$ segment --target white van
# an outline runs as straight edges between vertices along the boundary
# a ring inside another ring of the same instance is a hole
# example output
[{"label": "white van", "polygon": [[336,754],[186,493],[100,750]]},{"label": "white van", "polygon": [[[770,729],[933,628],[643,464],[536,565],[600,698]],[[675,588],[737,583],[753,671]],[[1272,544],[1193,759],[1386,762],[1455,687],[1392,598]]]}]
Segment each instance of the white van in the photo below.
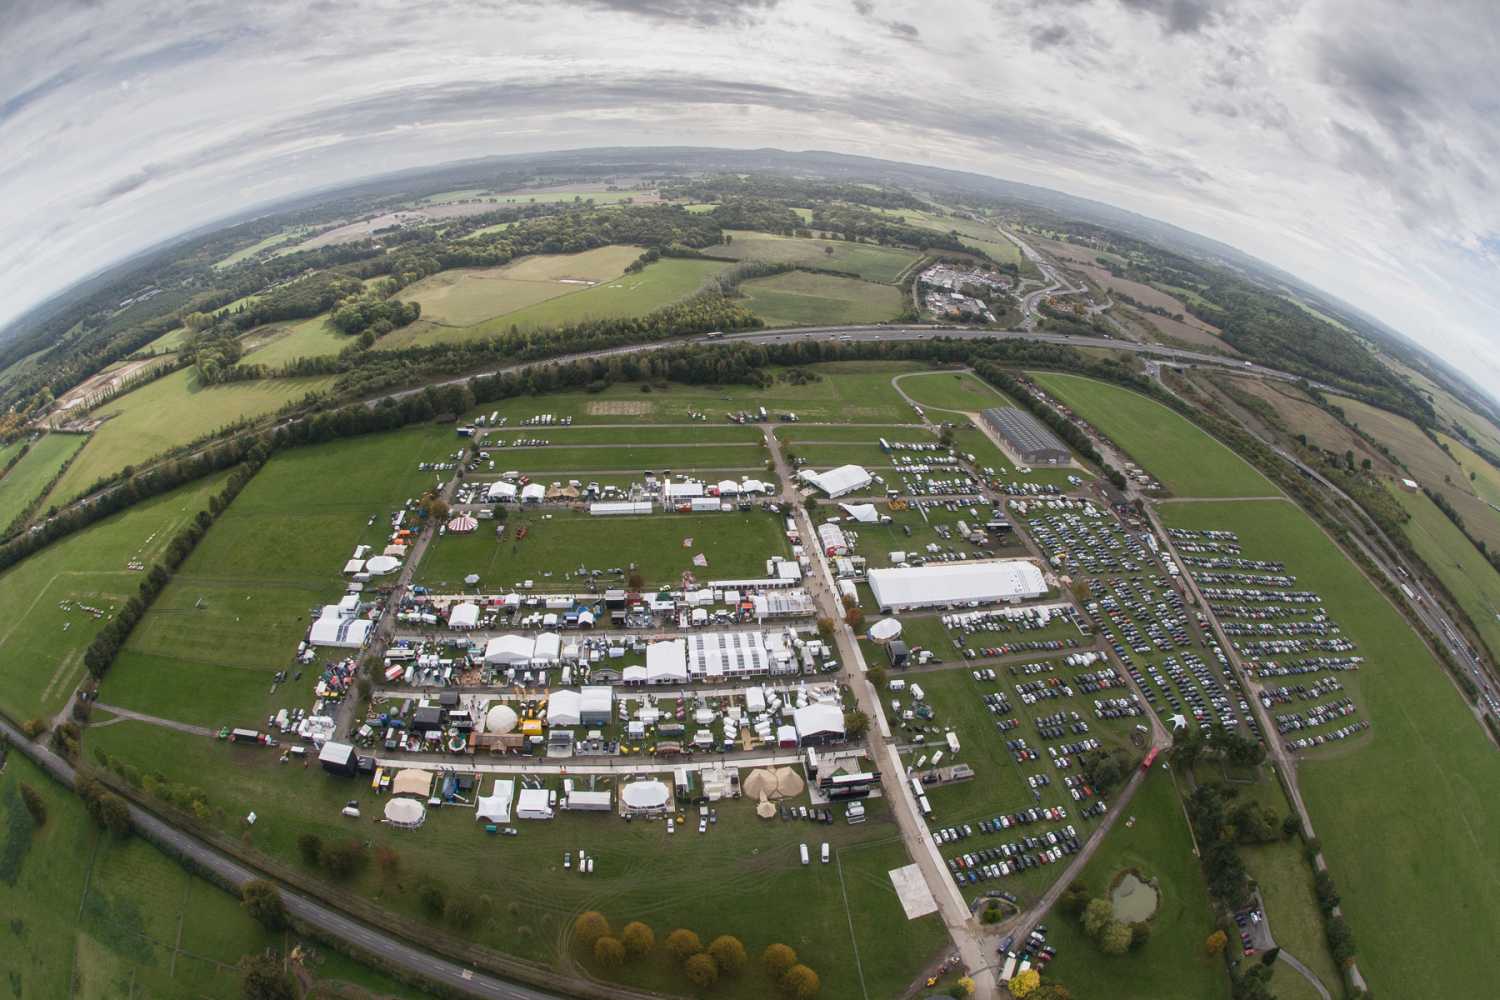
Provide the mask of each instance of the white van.
[{"label": "white van", "polygon": [[810,864],[810,858],[808,845],[805,843],[800,844],[800,856],[801,864],[805,866]]},{"label": "white van", "polygon": [[828,842],[823,842],[821,846],[820,856],[822,864],[826,864],[830,863],[830,847]]}]

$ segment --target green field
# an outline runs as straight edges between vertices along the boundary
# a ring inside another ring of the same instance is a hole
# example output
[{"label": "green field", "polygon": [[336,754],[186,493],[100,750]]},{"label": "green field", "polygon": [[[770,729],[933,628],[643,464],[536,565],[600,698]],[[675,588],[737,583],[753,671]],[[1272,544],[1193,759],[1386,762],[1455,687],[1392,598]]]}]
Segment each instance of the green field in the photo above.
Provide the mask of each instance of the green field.
[{"label": "green field", "polygon": [[[505,534],[498,542],[487,521],[473,535],[445,535],[432,544],[417,571],[417,582],[461,589],[464,576],[478,572],[484,586],[508,586],[530,579],[538,590],[552,591],[584,590],[593,585],[576,575],[578,567],[606,571],[599,579],[601,586],[623,586],[626,577],[609,571],[635,566],[648,585],[679,586],[683,572],[692,572],[698,580],[763,578],[766,558],[791,555],[778,518],[759,512],[686,515],[664,513],[640,517],[595,517],[577,512],[546,514],[529,511],[512,514],[505,523]],[[707,567],[694,567],[693,558],[700,553],[707,557]],[[526,538],[517,540],[517,530],[526,526]]]},{"label": "green field", "polygon": [[182,566],[135,630],[105,679],[100,698],[107,703],[197,725],[253,724],[282,707],[306,707],[313,700],[314,668],[272,690],[272,674],[289,666],[309,624],[309,610],[337,600],[344,592],[343,566],[357,544],[384,545],[388,513],[432,484],[431,474],[417,471],[419,461],[441,457],[449,439],[447,428],[422,427],[292,450],[274,456],[240,494]]},{"label": "green field", "polygon": [[241,359],[248,364],[263,364],[274,368],[300,357],[317,357],[335,354],[355,341],[352,336],[341,333],[330,324],[326,313],[294,324],[273,326],[248,333],[245,338],[253,343]]},{"label": "green field", "polygon": [[554,446],[570,447],[581,445],[659,445],[678,444],[723,446],[728,445],[762,445],[765,437],[759,427],[705,422],[681,426],[590,426],[586,425],[504,428],[494,429],[487,434],[481,447],[488,449],[492,458],[515,452],[513,448],[497,447],[501,443],[509,443],[522,439],[541,439]]},{"label": "green field", "polygon": [[896,288],[857,279],[799,271],[787,273],[745,282],[739,287],[746,306],[770,327],[870,324],[894,319],[902,312],[904,295]]},{"label": "green field", "polygon": [[974,413],[990,407],[1012,405],[1010,400],[1000,392],[969,372],[936,372],[901,377],[897,384],[903,393],[925,408]]},{"label": "green field", "polygon": [[[753,956],[774,940],[790,943],[823,979],[822,999],[845,1000],[899,995],[946,937],[936,916],[905,922],[886,873],[905,862],[905,851],[881,800],[871,800],[868,823],[825,826],[756,819],[750,800],[718,802],[719,820],[707,835],[682,826],[670,837],[659,822],[626,823],[612,815],[562,812],[549,824],[521,823],[518,838],[488,838],[467,808],[434,809],[419,831],[402,831],[374,822],[351,826],[338,812],[350,795],[369,800],[367,784],[332,778],[316,768],[282,767],[272,752],[213,742],[128,721],[88,732],[89,747],[162,772],[167,778],[204,787],[224,829],[239,834],[244,808],[253,802],[259,821],[244,835],[249,845],[300,866],[294,840],[306,830],[333,841],[354,836],[399,852],[399,874],[388,878],[370,863],[345,885],[404,916],[425,920],[413,888],[430,881],[478,900],[483,915],[466,934],[481,944],[529,959],[551,962],[570,949],[569,930],[575,913],[600,908],[617,926],[636,918],[654,925],[659,942],[673,927],[692,927],[705,941],[720,933],[738,933]],[[684,990],[679,974],[649,959],[624,970],[626,980],[655,989]],[[769,995],[761,976],[749,972],[741,981],[724,981],[713,995],[744,1000]],[[839,864],[801,866],[796,845],[807,841],[813,851],[826,839]],[[562,852],[581,849],[595,859],[596,869],[587,879],[562,869]],[[434,932],[460,934],[446,923]],[[703,892],[707,880],[720,892]]]},{"label": "green field", "polygon": [[214,268],[219,269],[230,267],[264,251],[283,246],[294,240],[299,240],[313,231],[315,227],[309,226],[293,226],[273,234],[257,242],[239,250],[214,264]]},{"label": "green field", "polygon": [[636,444],[573,446],[555,444],[545,447],[497,449],[489,453],[498,466],[527,473],[592,472],[634,470],[661,472],[669,468],[676,474],[705,469],[764,469],[768,458],[762,442],[742,444],[670,444],[652,445]]},{"label": "green field", "polygon": [[210,386],[201,386],[193,369],[183,369],[157,379],[102,406],[95,415],[106,419],[49,495],[48,504],[64,502],[81,494],[100,478],[156,456],[167,449],[187,443],[239,419],[262,416],[331,384],[332,377],[275,379]]},{"label": "green field", "polygon": [[1058,913],[1049,918],[1049,943],[1058,948],[1058,957],[1048,969],[1077,996],[1149,1000],[1210,1000],[1229,996],[1229,983],[1222,959],[1205,954],[1204,942],[1215,926],[1201,869],[1170,773],[1158,767],[1146,780],[1127,809],[1135,824],[1119,820],[1080,878],[1095,897],[1104,895],[1117,874],[1132,868],[1159,882],[1159,907],[1151,922],[1151,939],[1139,950],[1117,957],[1104,956],[1073,919]]},{"label": "green field", "polygon": [[1328,611],[1368,658],[1351,695],[1374,727],[1367,738],[1311,756],[1300,765],[1301,789],[1343,899],[1343,907],[1359,946],[1359,964],[1372,988],[1386,994],[1420,989],[1454,995],[1481,995],[1486,988],[1480,966],[1466,962],[1413,965],[1405,956],[1426,953],[1478,954],[1500,931],[1500,842],[1489,833],[1500,820],[1500,804],[1491,791],[1500,781],[1500,760],[1447,676],[1402,617],[1299,509],[1282,502],[1171,504],[1164,511],[1169,525],[1238,531],[1247,558],[1281,558],[1302,587],[1319,592]]},{"label": "green field", "polygon": [[1449,451],[1457,460],[1471,487],[1481,500],[1491,504],[1500,504],[1500,470],[1488,462],[1461,441],[1446,434],[1440,434],[1438,439],[1447,446]]},{"label": "green field", "polygon": [[497,268],[442,271],[403,289],[400,298],[421,304],[423,321],[437,325],[462,328],[592,286],[622,276],[626,267],[640,255],[639,248],[628,246],[607,246],[577,254],[528,257]]},{"label": "green field", "polygon": [[1112,440],[1175,495],[1185,497],[1273,496],[1280,492],[1255,469],[1215,439],[1166,406],[1119,387],[1081,377],[1051,373],[1033,373],[1034,380]]},{"label": "green field", "polygon": [[461,341],[486,338],[509,332],[513,327],[520,330],[547,328],[591,320],[642,316],[692,295],[711,277],[727,266],[722,262],[669,258],[652,263],[639,272],[570,291],[461,328],[440,326],[421,320],[384,337],[380,344],[393,349],[435,341]]},{"label": "green field", "polygon": [[598,204],[613,204],[641,199],[648,200],[655,196],[650,192],[622,190],[613,191],[603,190],[570,189],[561,191],[551,190],[522,190],[492,194],[491,198],[501,206],[518,204],[592,201]]},{"label": "green field", "polygon": [[747,231],[728,231],[731,243],[711,249],[714,254],[742,260],[761,260],[807,267],[824,268],[848,272],[868,282],[891,284],[919,258],[919,254],[908,250],[842,241],[779,236],[766,233]]},{"label": "green field", "polygon": [[0,710],[19,721],[60,711],[84,675],[83,653],[104,622],[79,608],[79,602],[110,614],[137,592],[143,573],[127,568],[130,559],[139,559],[147,568],[160,556],[173,536],[208,505],[208,497],[222,487],[223,476],[214,476],[138,504],[51,545],[0,574],[0,605],[8,610],[0,626]]},{"label": "green field", "polygon": [[1500,652],[1500,574],[1438,507],[1424,495],[1393,488],[1391,492],[1397,501],[1412,517],[1405,525],[1405,532],[1417,553],[1453,596],[1475,627],[1492,657]]},{"label": "green field", "polygon": [[85,443],[87,437],[73,434],[51,433],[34,442],[26,454],[0,479],[0,531],[23,513],[47,486],[62,467]]}]

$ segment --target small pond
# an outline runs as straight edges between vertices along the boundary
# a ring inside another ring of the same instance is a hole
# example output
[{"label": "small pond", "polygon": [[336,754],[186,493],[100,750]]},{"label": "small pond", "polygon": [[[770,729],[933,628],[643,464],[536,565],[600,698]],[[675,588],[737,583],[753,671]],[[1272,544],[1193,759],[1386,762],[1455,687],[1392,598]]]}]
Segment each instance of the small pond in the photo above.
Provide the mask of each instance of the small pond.
[{"label": "small pond", "polygon": [[1111,890],[1110,899],[1115,918],[1126,923],[1145,921],[1154,915],[1158,905],[1158,893],[1155,887],[1139,878],[1135,872],[1126,872]]}]

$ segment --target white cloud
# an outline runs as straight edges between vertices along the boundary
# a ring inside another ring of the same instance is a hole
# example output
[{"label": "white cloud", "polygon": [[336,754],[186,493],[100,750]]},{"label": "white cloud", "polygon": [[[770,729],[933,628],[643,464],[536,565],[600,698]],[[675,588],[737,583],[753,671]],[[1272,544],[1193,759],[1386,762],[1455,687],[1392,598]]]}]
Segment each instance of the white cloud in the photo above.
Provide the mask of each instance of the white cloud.
[{"label": "white cloud", "polygon": [[1500,158],[1500,120],[1493,40],[1500,35],[1500,7],[1483,0],[1414,6],[1395,0],[1211,3],[1194,0],[953,0],[940,6],[895,0],[778,3],[773,0],[578,0],[571,4],[387,0],[288,4],[253,1],[234,6],[148,2],[20,6],[0,43],[0,322],[92,271],[186,229],[256,204],[380,172],[470,156],[598,145],[679,144],[831,149],[987,173],[1104,200],[1224,240],[1370,310],[1500,390],[1500,367],[1485,367],[1500,305],[1500,203],[1488,168]]}]

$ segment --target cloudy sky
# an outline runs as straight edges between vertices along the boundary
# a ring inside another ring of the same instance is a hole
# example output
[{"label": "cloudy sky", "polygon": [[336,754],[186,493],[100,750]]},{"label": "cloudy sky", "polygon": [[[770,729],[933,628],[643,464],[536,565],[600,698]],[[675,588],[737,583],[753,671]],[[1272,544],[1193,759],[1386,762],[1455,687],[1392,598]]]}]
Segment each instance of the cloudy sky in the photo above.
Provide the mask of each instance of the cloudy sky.
[{"label": "cloudy sky", "polygon": [[412,0],[202,3],[191,0],[9,0],[0,44],[0,323],[90,272],[202,222],[332,183],[470,156],[604,145],[690,144],[832,150],[976,171],[1110,202],[1227,241],[1377,314],[1500,392],[1500,180],[1500,2],[1492,0],[930,0]]}]

